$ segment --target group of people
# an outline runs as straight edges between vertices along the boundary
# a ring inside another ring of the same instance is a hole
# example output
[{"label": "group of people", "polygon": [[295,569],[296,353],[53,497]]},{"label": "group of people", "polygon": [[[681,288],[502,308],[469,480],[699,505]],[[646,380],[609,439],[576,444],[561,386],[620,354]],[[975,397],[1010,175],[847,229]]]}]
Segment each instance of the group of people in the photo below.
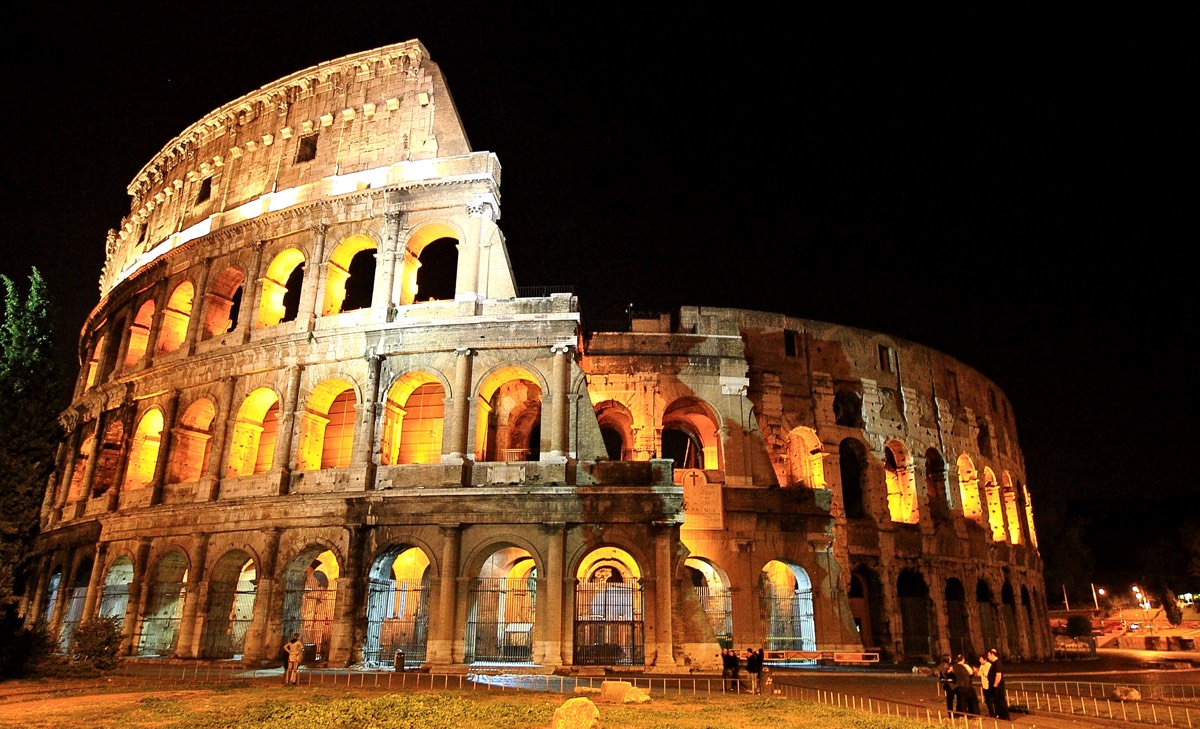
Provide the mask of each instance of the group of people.
[{"label": "group of people", "polygon": [[993,648],[979,658],[977,667],[970,665],[962,654],[958,654],[952,662],[949,655],[944,656],[935,673],[941,688],[945,694],[947,711],[951,713],[978,715],[980,711],[979,700],[973,684],[973,676],[979,674],[985,706],[988,716],[1004,720],[1010,720],[1004,681],[1005,670],[997,650]]},{"label": "group of people", "polygon": [[723,648],[721,654],[723,669],[723,676],[726,680],[727,687],[731,690],[737,689],[740,683],[740,676],[741,666],[744,661],[746,673],[751,677],[749,691],[756,694],[761,692],[760,681],[764,658],[764,651],[760,648],[756,649],[748,648],[741,653],[731,648]]}]

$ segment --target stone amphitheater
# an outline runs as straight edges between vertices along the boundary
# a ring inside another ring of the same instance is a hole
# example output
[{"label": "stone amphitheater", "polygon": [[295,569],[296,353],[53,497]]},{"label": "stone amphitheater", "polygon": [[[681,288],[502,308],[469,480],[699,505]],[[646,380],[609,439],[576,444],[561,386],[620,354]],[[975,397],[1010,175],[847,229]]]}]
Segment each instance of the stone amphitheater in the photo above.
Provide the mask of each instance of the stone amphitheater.
[{"label": "stone amphitheater", "polygon": [[28,619],[44,619],[66,647],[80,622],[105,615],[122,625],[125,654],[143,660],[198,659],[271,663],[295,633],[316,663],[457,670],[500,664],[550,672],[600,666],[661,673],[719,669],[720,646],[763,646],[768,662],[914,660],[994,646],[1012,657],[1047,658],[1051,650],[1041,563],[1012,407],[986,376],[939,352],[885,334],[772,313],[687,306],[605,331],[586,331],[571,290],[517,288],[499,218],[501,165],[494,154],[471,149],[443,74],[418,40],[342,57],[298,72],[219,107],[168,142],[129,184],[130,212],[107,237],[99,300],[80,332],[80,374],[62,423],[67,433],[42,511],[38,559],[26,600]]}]

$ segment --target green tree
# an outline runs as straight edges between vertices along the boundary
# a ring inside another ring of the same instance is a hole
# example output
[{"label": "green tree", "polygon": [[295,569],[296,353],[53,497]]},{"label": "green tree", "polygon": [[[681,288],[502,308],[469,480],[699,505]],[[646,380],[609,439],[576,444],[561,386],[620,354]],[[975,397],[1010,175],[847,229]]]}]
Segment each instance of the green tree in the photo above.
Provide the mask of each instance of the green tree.
[{"label": "green tree", "polygon": [[55,344],[54,311],[39,271],[35,268],[30,272],[28,289],[24,291],[9,277],[0,275],[4,299],[0,322],[0,610],[10,607],[39,526],[39,514],[48,480],[55,467],[55,456],[61,433],[57,418],[65,406],[66,388]]}]

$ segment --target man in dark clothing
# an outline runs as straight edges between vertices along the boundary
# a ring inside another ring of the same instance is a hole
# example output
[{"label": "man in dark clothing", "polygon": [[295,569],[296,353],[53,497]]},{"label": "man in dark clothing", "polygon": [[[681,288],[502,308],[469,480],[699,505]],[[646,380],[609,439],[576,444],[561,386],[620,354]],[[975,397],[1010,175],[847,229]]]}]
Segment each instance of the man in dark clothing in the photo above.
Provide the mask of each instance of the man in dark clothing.
[{"label": "man in dark clothing", "polygon": [[966,661],[962,654],[958,654],[955,659],[953,670],[955,682],[955,694],[958,714],[979,714],[978,700],[972,684],[972,677],[974,670]]},{"label": "man in dark clothing", "polygon": [[760,675],[764,657],[762,649],[747,649],[746,657],[747,671],[750,675],[751,685],[751,692],[756,694],[760,692]]},{"label": "man in dark clothing", "polygon": [[935,670],[935,675],[939,683],[939,688],[945,695],[946,706],[947,712],[953,712],[955,700],[955,683],[953,667],[950,655],[945,655],[940,663]]},{"label": "man in dark clothing", "polygon": [[995,706],[996,718],[1006,721],[1010,720],[1004,681],[1006,669],[1001,661],[997,650],[994,648],[989,651],[988,655],[991,665],[989,676],[989,682],[992,693],[992,700]]},{"label": "man in dark clothing", "polygon": [[736,653],[732,649],[726,648],[722,650],[721,655],[723,667],[723,676],[726,680],[726,686],[727,690],[734,690],[738,682],[738,659]]}]

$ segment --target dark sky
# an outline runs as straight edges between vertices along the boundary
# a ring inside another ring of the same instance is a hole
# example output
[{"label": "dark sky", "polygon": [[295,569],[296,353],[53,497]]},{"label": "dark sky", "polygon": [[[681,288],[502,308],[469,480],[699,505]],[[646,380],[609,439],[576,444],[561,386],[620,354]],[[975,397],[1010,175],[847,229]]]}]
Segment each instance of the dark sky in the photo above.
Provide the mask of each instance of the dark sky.
[{"label": "dark sky", "polygon": [[[888,332],[945,351],[992,378],[1012,400],[1034,500],[1093,497],[1119,513],[1123,497],[1164,498],[1171,516],[1200,512],[1196,476],[1181,465],[1195,450],[1195,279],[1183,214],[1195,206],[1195,44],[1183,36],[1184,18],[1150,17],[947,16],[843,19],[699,9],[650,10],[638,5],[491,3],[473,8],[446,2],[241,4],[212,2],[186,6],[115,3],[118,10],[30,4],[22,21],[4,23],[4,131],[2,272],[16,279],[38,265],[63,309],[63,329],[73,338],[97,296],[105,235],[129,209],[125,185],[167,142],[210,110],[294,71],[353,52],[419,37],[442,68],[474,149],[496,152],[504,167],[502,225],[519,285],[574,284],[587,320],[619,319],[624,307],[665,310],[688,304],[761,309]],[[1119,539],[1145,540],[1146,529]]]}]

